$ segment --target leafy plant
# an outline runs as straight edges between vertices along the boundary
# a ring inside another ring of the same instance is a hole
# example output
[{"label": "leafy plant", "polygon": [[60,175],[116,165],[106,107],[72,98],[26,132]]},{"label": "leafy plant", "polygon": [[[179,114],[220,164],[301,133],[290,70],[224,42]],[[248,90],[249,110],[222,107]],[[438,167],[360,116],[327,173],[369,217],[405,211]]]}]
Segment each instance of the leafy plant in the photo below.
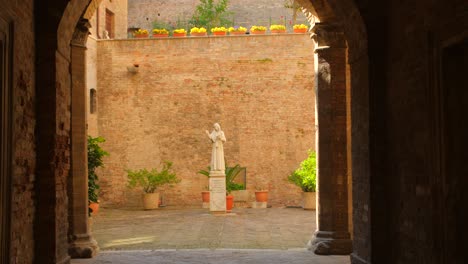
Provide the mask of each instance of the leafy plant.
[{"label": "leafy plant", "polygon": [[[237,164],[233,167],[228,167],[226,163],[225,176],[226,174],[226,191],[228,194],[235,190],[244,190],[245,188],[246,187],[242,184],[236,183],[234,181],[238,174],[242,171],[242,167],[238,164]],[[206,176],[209,177],[210,165],[209,167],[208,165],[207,170],[202,170],[198,171],[198,173]]]},{"label": "leafy plant", "polygon": [[308,156],[305,160],[301,162],[300,167],[288,176],[288,181],[293,183],[299,187],[305,192],[316,192],[316,152],[309,150]]},{"label": "leafy plant", "polygon": [[229,0],[218,0],[216,4],[214,0],[200,0],[200,2],[197,6],[195,11],[192,17],[189,22],[192,26],[199,27],[204,27],[210,29],[216,26],[228,26],[234,23],[228,18],[232,13],[227,11]]},{"label": "leafy plant", "polygon": [[105,139],[102,137],[94,137],[88,136],[87,142],[88,164],[88,203],[92,202],[97,203],[98,201],[98,191],[100,187],[98,184],[98,177],[96,173],[96,169],[103,166],[103,157],[109,155],[109,153],[105,151],[101,148],[99,144],[104,143]]},{"label": "leafy plant", "polygon": [[128,177],[128,188],[134,188],[138,186],[142,187],[145,193],[154,193],[158,187],[168,184],[172,184],[180,182],[180,178],[177,178],[176,174],[171,171],[173,163],[168,161],[163,162],[163,167],[160,172],[155,168],[149,170],[145,169],[135,170],[126,170]]}]

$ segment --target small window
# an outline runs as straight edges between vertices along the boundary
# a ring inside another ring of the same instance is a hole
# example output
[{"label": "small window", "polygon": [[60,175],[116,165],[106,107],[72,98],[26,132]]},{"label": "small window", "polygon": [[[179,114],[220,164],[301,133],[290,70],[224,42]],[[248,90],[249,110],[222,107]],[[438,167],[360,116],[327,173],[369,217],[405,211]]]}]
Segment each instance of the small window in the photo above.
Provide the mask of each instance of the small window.
[{"label": "small window", "polygon": [[107,9],[106,10],[105,27],[106,31],[107,31],[109,36],[111,39],[115,38],[115,32],[114,30],[115,28],[114,13]]},{"label": "small window", "polygon": [[95,89],[91,89],[90,92],[90,98],[89,96],[90,104],[90,113],[93,114],[96,112],[97,105],[96,100],[96,91]]}]

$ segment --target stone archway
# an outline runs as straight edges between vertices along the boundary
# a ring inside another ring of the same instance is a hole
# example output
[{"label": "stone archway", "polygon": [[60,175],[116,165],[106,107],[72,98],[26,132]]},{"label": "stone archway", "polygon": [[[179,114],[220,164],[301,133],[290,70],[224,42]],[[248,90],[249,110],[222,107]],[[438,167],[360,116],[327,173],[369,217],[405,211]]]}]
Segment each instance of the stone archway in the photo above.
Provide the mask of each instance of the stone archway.
[{"label": "stone archway", "polygon": [[[91,1],[87,0],[69,2],[64,0],[57,0],[50,4],[51,8],[40,6],[36,11],[36,20],[42,19],[35,33],[44,36],[37,40],[38,67],[37,78],[38,104],[45,107],[38,110],[38,193],[37,219],[35,225],[37,243],[35,251],[39,261],[54,263],[66,263],[68,259],[68,230],[80,221],[86,221],[82,216],[84,212],[67,214],[68,209],[75,210],[75,206],[69,207],[70,202],[66,197],[77,193],[73,191],[77,184],[82,187],[84,179],[74,179],[74,175],[70,176],[75,183],[67,184],[70,168],[70,142],[73,134],[69,108],[73,106],[73,81],[69,70],[73,53],[70,45],[75,36],[85,42],[87,37],[80,28],[99,5],[100,0]],[[317,82],[317,89],[338,88],[346,78],[346,73],[343,69],[346,64],[346,48],[353,78],[351,82],[353,103],[352,108],[353,173],[360,188],[354,188],[353,197],[359,197],[360,205],[354,204],[353,209],[369,217],[369,182],[368,89],[367,70],[368,64],[365,29],[357,8],[351,0],[344,1],[332,0],[300,0],[301,5],[311,14],[319,18],[320,22],[315,31],[318,44],[319,68],[332,74],[340,73],[336,83],[326,81],[326,74],[322,74],[323,80]],[[328,173],[335,178],[320,182],[318,187],[329,196],[319,196],[319,202],[325,209],[329,204],[334,210],[322,210],[320,214],[327,223],[320,223],[315,242],[316,252],[324,254],[350,253],[350,240],[347,225],[347,204],[346,173],[342,170],[346,160],[346,154],[327,167],[339,164],[342,174],[332,171]],[[369,223],[356,219],[354,221],[355,231],[355,248],[362,249],[362,253],[354,250],[353,259],[369,259],[370,249],[366,240],[370,238]],[[346,126],[342,119],[343,112],[335,111],[333,115],[335,124],[340,124],[340,141],[335,142],[335,146],[341,146],[346,140]],[[346,100],[342,93],[335,93],[329,100],[340,99],[340,106],[346,108]],[[82,195],[71,199],[72,204],[78,203],[82,212],[84,195]],[[49,28],[57,28],[57,35]],[[339,203],[335,203],[335,197],[340,197]],[[45,230],[54,230],[47,235]],[[356,246],[356,242],[363,245]]]}]

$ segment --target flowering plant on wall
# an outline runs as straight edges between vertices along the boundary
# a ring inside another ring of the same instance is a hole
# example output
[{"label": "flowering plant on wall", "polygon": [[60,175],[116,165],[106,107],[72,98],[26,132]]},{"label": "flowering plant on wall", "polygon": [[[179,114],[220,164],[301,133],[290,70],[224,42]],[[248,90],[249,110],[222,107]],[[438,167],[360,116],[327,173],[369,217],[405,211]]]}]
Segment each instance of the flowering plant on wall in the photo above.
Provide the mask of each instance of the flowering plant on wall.
[{"label": "flowering plant on wall", "polygon": [[283,25],[271,25],[270,28],[271,33],[284,33],[286,31],[286,27]]},{"label": "flowering plant on wall", "polygon": [[226,35],[226,32],[229,30],[224,27],[213,27],[215,28],[211,28],[211,32],[216,36],[217,35]]},{"label": "flowering plant on wall", "polygon": [[176,37],[182,37],[186,36],[186,32],[185,29],[181,28],[182,29],[177,29],[173,30],[173,36]]},{"label": "flowering plant on wall", "polygon": [[191,33],[206,33],[206,28],[202,27],[198,28],[199,27],[193,27],[190,32]]},{"label": "flowering plant on wall", "polygon": [[211,29],[212,34],[213,33],[216,32],[227,32],[227,29],[224,27],[215,27]]},{"label": "flowering plant on wall", "polygon": [[293,29],[295,33],[305,33],[307,30],[308,28],[309,27],[303,24],[297,24],[293,26]]},{"label": "flowering plant on wall", "polygon": [[152,33],[155,35],[168,35],[169,33],[169,31],[163,28],[160,29],[156,28],[152,30]]},{"label": "flowering plant on wall", "polygon": [[237,27],[231,27],[227,30],[231,33],[229,34],[246,34],[244,33],[248,30],[244,27],[240,26],[239,27],[235,26]]},{"label": "flowering plant on wall", "polygon": [[266,27],[262,26],[253,26],[250,28],[250,32],[253,34],[264,34],[266,31]]},{"label": "flowering plant on wall", "polygon": [[135,31],[134,32],[134,36],[138,38],[141,38],[148,37],[148,30],[144,29],[139,29]]},{"label": "flowering plant on wall", "polygon": [[185,34],[186,33],[185,29],[181,28],[183,29],[176,29],[172,32],[175,33],[184,33]]}]

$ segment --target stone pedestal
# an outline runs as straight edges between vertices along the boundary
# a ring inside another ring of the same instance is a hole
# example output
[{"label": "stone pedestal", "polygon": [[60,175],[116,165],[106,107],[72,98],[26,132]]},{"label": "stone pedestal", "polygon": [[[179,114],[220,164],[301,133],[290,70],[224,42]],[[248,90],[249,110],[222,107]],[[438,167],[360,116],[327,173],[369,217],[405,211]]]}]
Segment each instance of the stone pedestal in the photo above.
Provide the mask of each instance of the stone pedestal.
[{"label": "stone pedestal", "polygon": [[256,202],[252,202],[252,208],[254,209],[267,208],[267,202],[258,202],[254,201]]},{"label": "stone pedestal", "polygon": [[225,171],[210,171],[209,187],[210,191],[210,212],[215,213],[226,213],[226,186]]}]

